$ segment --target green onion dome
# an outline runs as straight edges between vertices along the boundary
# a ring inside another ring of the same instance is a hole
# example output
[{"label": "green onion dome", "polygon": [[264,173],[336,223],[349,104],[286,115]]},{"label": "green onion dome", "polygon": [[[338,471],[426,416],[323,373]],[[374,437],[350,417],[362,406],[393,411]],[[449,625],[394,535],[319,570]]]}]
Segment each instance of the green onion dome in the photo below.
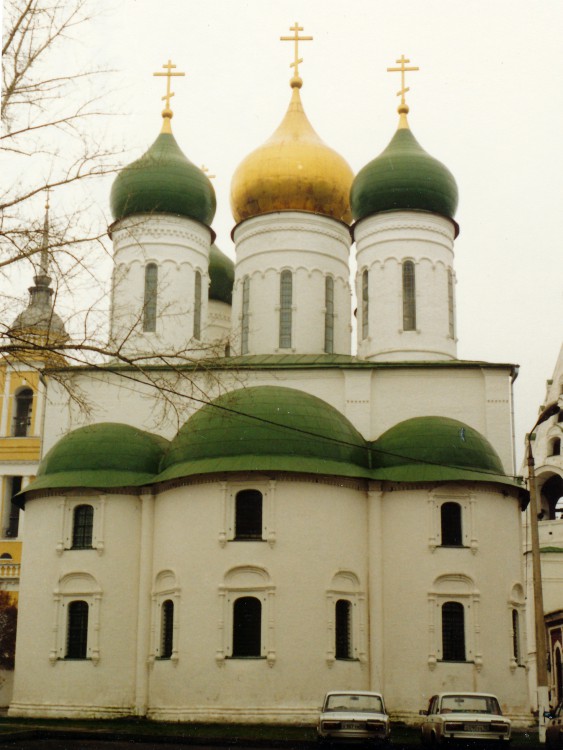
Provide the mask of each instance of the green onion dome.
[{"label": "green onion dome", "polygon": [[360,170],[353,183],[350,197],[353,216],[356,221],[380,212],[395,210],[419,210],[438,214],[453,220],[458,204],[458,191],[455,179],[447,167],[424,151],[413,135],[408,126],[405,114],[402,114],[398,130],[385,150]]},{"label": "green onion dome", "polygon": [[259,386],[245,388],[222,395],[191,416],[172,442],[161,464],[161,473],[155,481],[163,481],[198,474],[238,471],[267,471],[272,470],[358,477],[369,477],[367,443],[347,419],[332,406],[318,398],[294,389],[274,386]]},{"label": "green onion dome", "polygon": [[72,431],[59,440],[44,457],[40,463],[36,477],[25,489],[26,493],[32,490],[63,488],[108,488],[140,486],[151,481],[158,470],[160,460],[169,444],[168,440],[128,425],[108,422],[89,425]]},{"label": "green onion dome", "polygon": [[445,417],[428,416],[408,419],[389,429],[372,444],[373,461],[379,468],[374,471],[374,478],[395,481],[440,481],[461,480],[486,481],[519,486],[515,479],[506,475],[500,458],[490,442],[479,432],[460,421]]},{"label": "green onion dome", "polygon": [[210,248],[209,261],[209,274],[210,278],[209,295],[209,299],[232,304],[232,293],[234,281],[234,262],[229,258],[213,243]]},{"label": "green onion dome", "polygon": [[161,132],[155,141],[146,153],[119,173],[112,186],[110,199],[111,209],[114,220],[122,219],[128,216],[145,213],[163,213],[184,216],[210,226],[216,212],[216,201],[214,189],[208,177],[183,154],[171,132]]}]

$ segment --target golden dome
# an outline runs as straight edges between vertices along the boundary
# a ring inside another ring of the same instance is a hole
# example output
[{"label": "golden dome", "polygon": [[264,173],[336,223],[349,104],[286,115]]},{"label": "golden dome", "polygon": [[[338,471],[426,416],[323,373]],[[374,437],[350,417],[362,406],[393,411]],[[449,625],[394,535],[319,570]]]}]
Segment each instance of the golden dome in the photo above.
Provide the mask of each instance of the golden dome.
[{"label": "golden dome", "polygon": [[296,76],[291,81],[292,95],[289,107],[283,120],[272,136],[260,147],[245,158],[234,173],[231,185],[231,207],[234,218],[237,223],[249,218],[271,212],[294,210],[312,212],[350,223],[352,218],[349,201],[350,191],[354,175],[350,167],[344,159],[320,139],[305,115],[300,96],[301,79]]}]

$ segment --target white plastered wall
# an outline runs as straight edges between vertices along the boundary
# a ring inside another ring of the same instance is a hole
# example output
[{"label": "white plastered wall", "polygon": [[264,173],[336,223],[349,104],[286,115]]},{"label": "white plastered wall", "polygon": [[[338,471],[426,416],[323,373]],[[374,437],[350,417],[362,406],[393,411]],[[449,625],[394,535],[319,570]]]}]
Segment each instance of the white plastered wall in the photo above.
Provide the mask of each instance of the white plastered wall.
[{"label": "white plastered wall", "polygon": [[[194,340],[194,301],[196,272],[201,273],[201,332],[206,329],[209,279],[208,268],[211,233],[208,227],[188,218],[161,214],[127,217],[111,228],[114,248],[114,268],[112,286],[112,298],[110,338],[114,346],[121,346],[124,354],[173,354],[190,348],[189,357],[203,354],[204,347],[201,339]],[[145,269],[150,262],[158,267],[156,332],[143,332],[143,318],[145,286]]]},{"label": "white plastered wall", "polygon": [[[410,211],[392,211],[371,216],[359,222],[354,228],[357,260],[356,290],[358,302],[358,354],[361,358],[383,360],[426,360],[447,359],[456,358],[455,317],[455,278],[453,274],[453,246],[455,229],[452,222],[435,214]],[[416,330],[403,330],[402,265],[404,261],[413,261],[415,271]],[[369,292],[368,335],[363,339],[362,314],[362,274],[367,269],[369,276]],[[454,337],[449,332],[448,270],[452,273],[454,289]]]},{"label": "white plastered wall", "polygon": [[[328,274],[334,279],[334,353],[349,354],[351,345],[351,292],[349,278],[349,253],[351,241],[349,229],[345,224],[317,214],[289,211],[263,215],[245,221],[236,227],[234,233],[237,258],[233,296],[233,352],[240,352],[240,337],[242,313],[242,281],[246,276],[250,280],[249,303],[249,354],[290,353],[316,354],[325,351],[325,279]],[[280,308],[280,273],[285,270],[291,271],[293,276],[292,323],[292,348],[279,348]]]}]

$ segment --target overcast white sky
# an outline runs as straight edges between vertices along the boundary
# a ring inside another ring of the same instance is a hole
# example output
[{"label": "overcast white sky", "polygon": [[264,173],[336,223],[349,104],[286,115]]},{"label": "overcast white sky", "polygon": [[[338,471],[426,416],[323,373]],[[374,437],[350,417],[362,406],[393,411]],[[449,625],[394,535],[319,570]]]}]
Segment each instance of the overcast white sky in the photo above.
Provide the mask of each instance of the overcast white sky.
[{"label": "overcast white sky", "polygon": [[[213,173],[219,206],[214,224],[218,246],[234,257],[230,235],[233,224],[229,203],[230,178],[240,160],[270,136],[287,110],[293,46],[278,40],[297,19],[314,41],[302,44],[302,98],[307,115],[320,136],[347,159],[355,172],[385,148],[396,128],[400,76],[385,72],[403,52],[421,71],[408,76],[411,130],[424,148],[447,165],[457,180],[460,196],[457,218],[462,231],[456,243],[457,313],[460,358],[518,363],[522,366],[516,385],[516,442],[519,456],[524,433],[533,424],[561,344],[563,312],[562,256],[563,228],[563,54],[561,46],[563,7],[561,0],[534,2],[497,0],[200,0],[98,0],[101,14],[82,41],[84,56],[116,68],[114,109],[124,115],[112,122],[113,136],[127,144],[126,163],[143,153],[159,133],[164,80],[152,76],[170,58],[186,76],[173,81],[174,134],[189,159]],[[110,179],[98,197],[107,216]]]}]

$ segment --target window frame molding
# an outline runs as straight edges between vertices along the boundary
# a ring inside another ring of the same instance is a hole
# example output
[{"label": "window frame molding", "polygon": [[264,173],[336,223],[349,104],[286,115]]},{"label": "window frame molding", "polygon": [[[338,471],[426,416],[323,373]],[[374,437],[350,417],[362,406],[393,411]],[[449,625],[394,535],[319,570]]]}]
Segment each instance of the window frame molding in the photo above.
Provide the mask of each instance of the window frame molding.
[{"label": "window frame molding", "polygon": [[[526,668],[526,655],[525,651],[526,637],[525,595],[523,586],[519,583],[515,583],[512,587],[511,593],[507,601],[508,617],[509,643],[509,666],[512,673],[519,667]],[[516,612],[518,627],[517,637],[518,659],[514,652],[515,636],[513,624],[513,613]]]},{"label": "window frame molding", "polygon": [[[221,507],[220,512],[221,519],[218,537],[219,545],[224,548],[228,542],[236,542],[240,544],[247,541],[253,544],[262,541],[268,543],[270,547],[274,547],[276,540],[275,517],[275,500],[277,483],[275,479],[256,478],[256,481],[237,480],[220,482],[219,490],[221,497],[220,503]],[[256,490],[262,493],[262,539],[236,539],[236,495],[243,490]]]},{"label": "window frame molding", "polygon": [[[435,579],[432,588],[427,592],[428,615],[428,638],[429,648],[427,662],[429,668],[432,672],[441,664],[471,664],[478,673],[482,670],[483,661],[480,646],[480,600],[481,596],[472,579],[464,574],[443,574]],[[450,601],[463,605],[464,610],[465,662],[444,661],[442,657],[443,653],[442,634],[442,606]]]},{"label": "window frame molding", "polygon": [[[253,565],[240,565],[229,569],[225,574],[223,582],[218,588],[220,617],[218,625],[218,646],[215,657],[216,664],[221,667],[228,661],[265,661],[269,667],[273,667],[277,657],[275,646],[275,598],[276,588],[272,582],[269,574],[265,568]],[[238,657],[232,655],[233,642],[234,604],[236,600],[244,597],[253,597],[261,601],[261,655],[257,657]]]},{"label": "window frame molding", "polygon": [[[102,555],[105,549],[104,532],[104,521],[107,495],[98,495],[94,497],[88,494],[83,495],[63,496],[59,504],[59,538],[56,544],[56,552],[60,556],[65,552],[75,552],[82,553],[92,550],[96,550],[98,555]],[[91,505],[93,509],[92,544],[91,548],[72,548],[73,536],[74,510],[79,505]]]},{"label": "window frame molding", "polygon": [[[99,663],[100,655],[99,635],[100,631],[100,614],[102,594],[102,589],[93,575],[83,571],[73,571],[61,577],[53,592],[53,612],[52,643],[49,658],[51,665],[72,661],[91,662],[95,667]],[[68,625],[68,609],[70,604],[75,601],[85,601],[88,605],[87,655],[85,659],[74,659],[66,657]]]},{"label": "window frame molding", "polygon": [[[433,489],[428,492],[428,521],[429,525],[428,546],[431,552],[435,552],[437,548],[446,549],[470,549],[472,554],[476,554],[479,548],[479,543],[476,525],[476,505],[477,499],[474,492],[466,492],[438,490]],[[457,503],[461,508],[461,518],[462,546],[442,545],[441,514],[441,506],[448,502]]]},{"label": "window frame molding", "polygon": [[[171,569],[163,569],[155,575],[151,597],[151,619],[150,648],[148,660],[151,665],[156,661],[177,665],[179,658],[180,605],[181,601],[181,591],[175,571]],[[172,653],[170,657],[164,658],[160,656],[162,637],[162,606],[166,600],[172,600],[174,608]]]},{"label": "window frame molding", "polygon": [[[326,611],[326,629],[327,643],[325,658],[328,666],[332,668],[336,661],[358,662],[363,666],[367,665],[368,657],[367,650],[366,593],[361,589],[359,577],[352,571],[345,569],[339,569],[333,574],[330,585],[325,591]],[[352,656],[347,659],[336,658],[336,605],[339,600],[344,600],[350,602],[351,625],[350,630],[352,643],[351,648]]]}]

